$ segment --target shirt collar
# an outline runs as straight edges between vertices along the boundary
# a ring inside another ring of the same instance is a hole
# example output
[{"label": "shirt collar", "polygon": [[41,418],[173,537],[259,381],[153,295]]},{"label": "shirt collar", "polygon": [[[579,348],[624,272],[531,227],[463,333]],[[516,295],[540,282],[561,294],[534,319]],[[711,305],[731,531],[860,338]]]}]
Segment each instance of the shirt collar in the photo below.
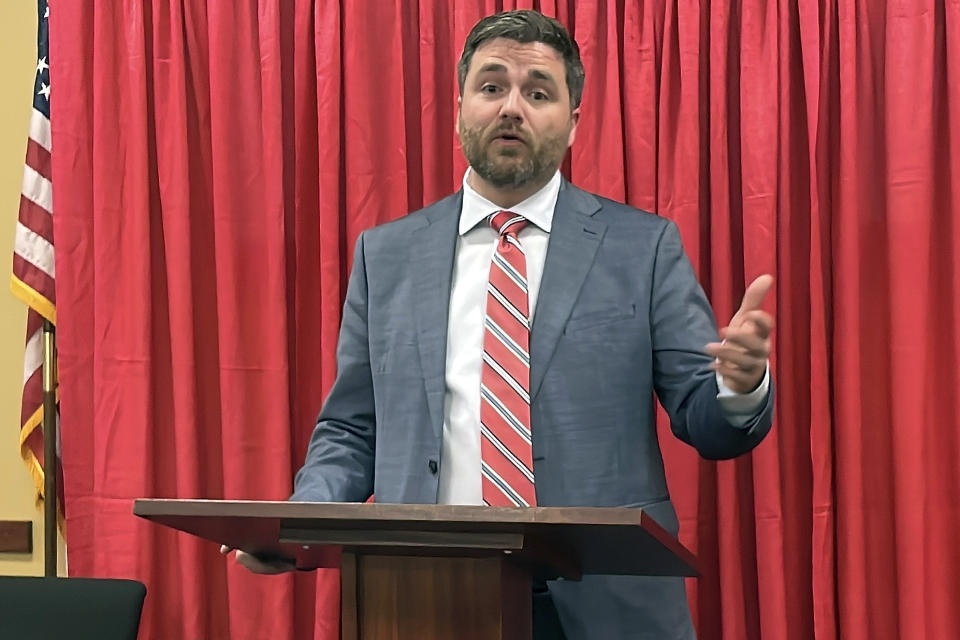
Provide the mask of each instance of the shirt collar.
[{"label": "shirt collar", "polygon": [[[558,170],[547,184],[528,198],[508,210],[522,216],[545,232],[550,232],[552,225],[552,220],[561,184],[561,176]],[[459,223],[459,234],[464,235],[493,213],[499,212],[502,208],[491,202],[475,191],[468,183],[467,179],[472,169],[468,167],[463,179],[463,197],[461,213]]]}]

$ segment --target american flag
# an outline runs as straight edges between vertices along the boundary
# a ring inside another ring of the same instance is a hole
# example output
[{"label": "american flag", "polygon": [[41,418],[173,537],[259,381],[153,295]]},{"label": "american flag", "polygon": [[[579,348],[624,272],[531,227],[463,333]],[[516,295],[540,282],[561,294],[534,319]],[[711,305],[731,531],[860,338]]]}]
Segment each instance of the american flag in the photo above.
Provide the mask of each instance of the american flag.
[{"label": "american flag", "polygon": [[51,150],[48,0],[38,0],[38,53],[31,119],[15,239],[11,285],[14,294],[29,305],[24,363],[24,382],[21,411],[20,450],[36,484],[38,500],[43,498],[44,457],[43,410],[42,403],[43,321],[56,322],[54,276],[53,217],[51,171]]}]

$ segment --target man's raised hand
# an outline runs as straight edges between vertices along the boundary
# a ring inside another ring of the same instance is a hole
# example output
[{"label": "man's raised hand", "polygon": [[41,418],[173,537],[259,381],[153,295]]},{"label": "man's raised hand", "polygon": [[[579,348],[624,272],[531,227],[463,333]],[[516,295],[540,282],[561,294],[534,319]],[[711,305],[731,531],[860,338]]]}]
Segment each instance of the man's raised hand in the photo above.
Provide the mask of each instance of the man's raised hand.
[{"label": "man's raised hand", "polygon": [[771,351],[771,341],[770,337],[774,324],[772,316],[760,308],[773,283],[773,276],[765,274],[758,277],[750,284],[745,293],[740,307],[726,327],[719,329],[722,342],[706,344],[706,352],[716,359],[711,367],[722,376],[724,384],[730,389],[738,393],[747,393],[757,388],[763,379]]}]

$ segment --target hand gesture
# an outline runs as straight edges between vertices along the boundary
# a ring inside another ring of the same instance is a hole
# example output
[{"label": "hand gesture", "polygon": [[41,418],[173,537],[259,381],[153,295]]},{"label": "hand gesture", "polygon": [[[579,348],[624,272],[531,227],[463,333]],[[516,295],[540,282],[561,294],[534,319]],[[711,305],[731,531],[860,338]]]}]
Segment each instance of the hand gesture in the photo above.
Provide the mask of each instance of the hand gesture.
[{"label": "hand gesture", "polygon": [[716,359],[710,367],[721,375],[726,386],[737,393],[747,393],[755,389],[763,379],[771,350],[770,335],[774,326],[773,317],[761,309],[765,297],[773,284],[773,277],[769,275],[761,275],[749,285],[745,293],[740,307],[731,320],[728,326],[719,330],[723,342],[706,344],[706,352]]}]

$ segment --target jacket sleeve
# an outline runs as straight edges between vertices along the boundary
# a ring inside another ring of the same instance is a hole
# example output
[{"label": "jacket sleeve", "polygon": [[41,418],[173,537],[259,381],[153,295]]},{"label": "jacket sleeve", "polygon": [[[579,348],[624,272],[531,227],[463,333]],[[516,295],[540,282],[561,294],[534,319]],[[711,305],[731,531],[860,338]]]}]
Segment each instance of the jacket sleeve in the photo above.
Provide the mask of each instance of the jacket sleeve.
[{"label": "jacket sleeve", "polygon": [[670,417],[672,430],[677,437],[695,447],[702,456],[709,459],[731,458],[749,451],[758,444],[770,429],[773,415],[773,386],[772,379],[765,403],[753,419],[741,426],[735,426],[728,421],[717,399],[718,392],[715,373],[709,367],[712,359],[705,352],[706,343],[718,340],[716,325],[710,305],[694,274],[693,268],[683,250],[679,233],[674,223],[668,222],[664,227],[657,246],[652,287],[650,317],[654,363],[654,385],[659,399]]},{"label": "jacket sleeve", "polygon": [[374,395],[369,355],[367,304],[368,296],[364,251],[364,239],[362,233],[356,244],[353,264],[348,284],[337,350],[337,375],[314,428],[303,465],[296,475],[293,494],[289,500],[325,502],[358,502],[366,500],[372,493],[374,476],[375,426]]}]

